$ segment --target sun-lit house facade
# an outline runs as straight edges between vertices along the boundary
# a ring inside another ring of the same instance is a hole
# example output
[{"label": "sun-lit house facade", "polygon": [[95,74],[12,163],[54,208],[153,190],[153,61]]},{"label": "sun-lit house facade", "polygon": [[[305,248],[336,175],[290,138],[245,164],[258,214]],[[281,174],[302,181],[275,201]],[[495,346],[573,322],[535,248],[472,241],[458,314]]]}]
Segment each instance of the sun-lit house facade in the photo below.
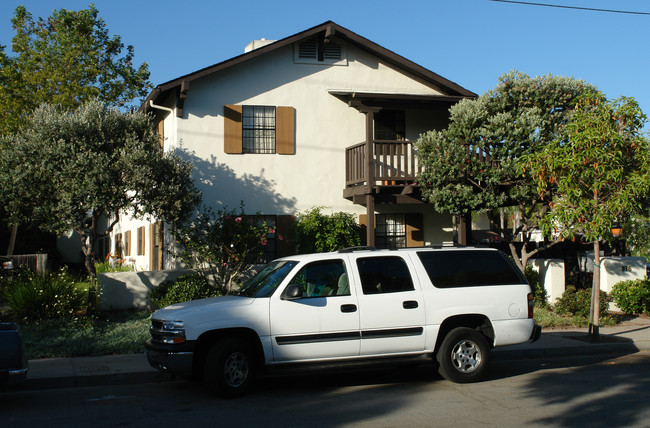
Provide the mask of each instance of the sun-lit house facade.
[{"label": "sun-lit house facade", "polygon": [[[474,93],[332,22],[325,23],[278,41],[258,40],[251,43],[242,55],[158,85],[140,108],[155,115],[164,151],[173,151],[194,162],[194,182],[203,193],[203,204],[216,208],[222,207],[237,208],[242,200],[248,213],[263,213],[266,222],[275,226],[278,234],[288,238],[274,241],[268,257],[290,255],[295,249],[291,233],[294,215],[321,206],[325,212],[352,212],[366,228],[366,243],[380,247],[424,245],[453,242],[452,216],[435,213],[430,206],[422,202],[416,180],[419,164],[412,144],[422,132],[446,127],[449,107],[461,99],[477,97]],[[119,254],[141,269],[152,270],[175,267],[176,262],[167,250],[172,241],[163,223],[130,219],[124,214],[101,250]]]}]

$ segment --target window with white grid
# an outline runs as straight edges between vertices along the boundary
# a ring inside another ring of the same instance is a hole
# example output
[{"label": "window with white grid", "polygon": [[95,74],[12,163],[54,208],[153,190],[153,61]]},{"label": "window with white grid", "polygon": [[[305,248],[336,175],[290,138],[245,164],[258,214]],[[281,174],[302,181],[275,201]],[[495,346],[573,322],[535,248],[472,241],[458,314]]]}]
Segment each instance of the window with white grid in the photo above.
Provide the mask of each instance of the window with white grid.
[{"label": "window with white grid", "polygon": [[406,227],[405,214],[378,214],[376,217],[376,228],[375,243],[378,248],[406,248]]}]

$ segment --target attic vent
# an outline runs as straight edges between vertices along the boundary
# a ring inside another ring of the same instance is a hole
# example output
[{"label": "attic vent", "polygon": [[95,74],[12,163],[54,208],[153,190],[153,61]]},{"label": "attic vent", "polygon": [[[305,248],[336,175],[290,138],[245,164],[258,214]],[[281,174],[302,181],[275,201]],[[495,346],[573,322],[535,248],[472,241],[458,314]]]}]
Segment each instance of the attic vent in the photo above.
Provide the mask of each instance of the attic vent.
[{"label": "attic vent", "polygon": [[342,50],[341,45],[336,44],[332,43],[328,43],[323,45],[323,56],[324,60],[338,60],[342,59]]},{"label": "attic vent", "polygon": [[298,57],[306,59],[317,59],[318,46],[317,45],[317,41],[316,38],[303,41],[298,44]]},{"label": "attic vent", "polygon": [[333,65],[347,65],[347,61],[345,58],[345,51],[343,46],[332,41],[327,43],[321,42],[318,38],[314,37],[309,39],[301,41],[296,44],[295,51],[294,62],[299,63],[313,63]]}]

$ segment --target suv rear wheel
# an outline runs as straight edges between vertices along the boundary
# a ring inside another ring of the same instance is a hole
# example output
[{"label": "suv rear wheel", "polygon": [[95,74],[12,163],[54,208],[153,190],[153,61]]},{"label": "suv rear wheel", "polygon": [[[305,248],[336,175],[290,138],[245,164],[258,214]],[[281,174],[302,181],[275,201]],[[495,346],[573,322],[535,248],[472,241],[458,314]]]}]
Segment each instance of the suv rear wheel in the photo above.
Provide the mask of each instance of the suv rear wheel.
[{"label": "suv rear wheel", "polygon": [[448,380],[458,383],[466,383],[479,381],[484,377],[489,363],[490,351],[490,347],[486,338],[478,331],[470,328],[460,327],[450,331],[444,339],[440,348],[437,354],[437,359],[439,363],[439,373]]},{"label": "suv rear wheel", "polygon": [[250,386],[253,380],[255,373],[255,366],[250,347],[244,340],[233,338],[229,338],[217,342],[210,350],[207,355],[204,367],[204,380],[207,387],[218,395],[227,398],[238,396],[244,394]]}]

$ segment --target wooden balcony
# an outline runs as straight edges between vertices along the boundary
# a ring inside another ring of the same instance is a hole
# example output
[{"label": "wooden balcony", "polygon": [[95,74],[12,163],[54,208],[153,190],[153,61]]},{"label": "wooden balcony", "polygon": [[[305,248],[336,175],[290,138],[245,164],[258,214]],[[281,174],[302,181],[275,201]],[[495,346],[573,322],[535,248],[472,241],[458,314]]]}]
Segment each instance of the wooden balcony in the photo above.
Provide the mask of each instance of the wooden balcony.
[{"label": "wooden balcony", "polygon": [[[379,197],[378,203],[421,203],[415,182],[420,171],[413,143],[409,141],[374,140],[369,144],[365,142],[346,148],[346,186],[344,192],[344,197],[360,204],[365,204],[365,195],[373,195]],[[372,147],[372,153],[367,156],[368,147]]]}]

